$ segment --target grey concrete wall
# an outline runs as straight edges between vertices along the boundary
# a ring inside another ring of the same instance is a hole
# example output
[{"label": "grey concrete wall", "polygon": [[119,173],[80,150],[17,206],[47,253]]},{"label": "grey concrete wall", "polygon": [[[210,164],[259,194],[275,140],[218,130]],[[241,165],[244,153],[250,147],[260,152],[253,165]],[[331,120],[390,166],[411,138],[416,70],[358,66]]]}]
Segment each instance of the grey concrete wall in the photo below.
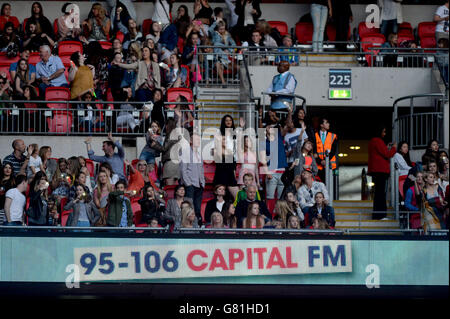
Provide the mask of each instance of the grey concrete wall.
[{"label": "grey concrete wall", "polygon": [[[329,67],[299,67],[291,67],[290,72],[294,74],[298,82],[295,93],[306,98],[308,106],[343,106],[392,107],[395,100],[403,96],[426,93],[440,93],[439,88],[434,84],[435,80],[431,69],[417,69],[381,68],[349,67],[352,71],[352,100],[328,100]],[[250,74],[255,96],[261,96],[261,92],[267,90],[270,85],[272,78],[277,74],[276,67],[258,66],[249,67]],[[423,105],[428,105],[426,100]],[[407,106],[407,101],[403,104]]]},{"label": "grey concrete wall", "polygon": [[[310,11],[309,5],[303,4],[261,4],[262,15],[260,19],[273,20],[279,20],[284,21],[288,24],[289,28],[295,27],[295,23],[298,22],[299,18]],[[419,22],[426,21],[432,21],[434,12],[437,6],[431,5],[403,5],[403,12],[404,21],[410,22],[414,28]],[[32,1],[14,1],[0,1],[0,5],[7,2],[12,4],[12,15],[17,16],[21,22],[30,15]],[[41,1],[45,14],[51,21],[61,15],[61,9],[65,1]],[[144,19],[151,18],[154,9],[153,2],[136,2],[134,4],[136,9],[138,24],[141,24]],[[352,5],[354,19],[351,25],[352,29],[357,26],[359,22],[364,21],[368,14],[365,11],[366,5]],[[93,2],[86,1],[82,2],[74,1],[80,8],[81,18],[85,20]],[[177,2],[174,3],[172,14],[176,15],[177,8],[182,4],[187,6],[192,17],[193,15],[193,3]],[[212,8],[219,7],[226,8],[226,4],[222,1],[218,2],[211,1]],[[97,2],[104,3],[102,0]]]}]

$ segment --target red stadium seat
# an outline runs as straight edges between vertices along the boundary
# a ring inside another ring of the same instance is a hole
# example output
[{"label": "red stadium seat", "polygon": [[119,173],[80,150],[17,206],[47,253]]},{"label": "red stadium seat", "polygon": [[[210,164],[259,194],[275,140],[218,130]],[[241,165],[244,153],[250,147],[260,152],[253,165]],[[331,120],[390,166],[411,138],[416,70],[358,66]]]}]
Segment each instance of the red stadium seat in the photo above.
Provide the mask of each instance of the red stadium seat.
[{"label": "red stadium seat", "polygon": [[72,113],[64,112],[65,111],[62,112],[54,113],[53,118],[47,118],[48,132],[55,133],[66,133],[70,132],[72,126],[73,120],[73,118]]},{"label": "red stadium seat", "polygon": [[137,169],[137,164],[139,161],[139,159],[133,159],[131,163],[131,166],[135,169]]},{"label": "red stadium seat", "polygon": [[39,53],[40,52],[31,52],[29,57],[28,62],[30,64],[32,64],[36,66],[37,63],[41,61],[41,59]]},{"label": "red stadium seat", "polygon": [[358,30],[359,38],[361,39],[366,36],[370,34],[375,34],[380,32],[380,29],[378,28],[369,28],[366,26],[366,22],[364,21],[365,22],[360,22],[358,26]]},{"label": "red stadium seat", "polygon": [[[142,212],[140,209],[134,212],[133,213],[133,222],[136,227],[148,227],[148,225],[144,223],[140,222],[142,221]],[[144,231],[136,231],[136,233],[141,233]]]},{"label": "red stadium seat", "polygon": [[58,35],[58,19],[55,19],[53,24],[54,34],[57,35]]},{"label": "red stadium seat", "polygon": [[203,164],[205,179],[205,183],[208,184],[212,184],[214,178],[216,166],[214,162],[210,163],[204,162]]},{"label": "red stadium seat", "polygon": [[112,43],[107,41],[99,41],[99,42],[101,46],[104,50],[107,50],[112,48]]},{"label": "red stadium seat", "polygon": [[212,198],[208,198],[202,199],[201,206],[201,215],[203,223],[205,222],[205,214],[207,202],[214,198],[213,196]]},{"label": "red stadium seat", "polygon": [[181,54],[183,53],[184,45],[184,39],[181,37],[178,38],[177,47],[180,55]]},{"label": "red stadium seat", "polygon": [[95,166],[93,161],[87,158],[85,160],[86,166],[89,171],[91,177],[94,177],[95,175]]},{"label": "red stadium seat", "polygon": [[408,35],[413,36],[413,29],[410,23],[408,22],[402,22],[398,27],[398,35]]},{"label": "red stadium seat", "polygon": [[[48,101],[69,101],[71,95],[70,90],[69,88],[61,87],[48,87],[45,92],[45,100]],[[64,109],[68,108],[68,104],[64,103],[49,103],[48,106],[49,108],[60,109]]]},{"label": "red stadium seat", "polygon": [[202,197],[205,198],[210,198],[214,197],[214,185],[210,184],[206,184],[204,189]]},{"label": "red stadium seat", "polygon": [[419,23],[417,28],[419,40],[420,39],[424,38],[422,37],[431,36],[435,37],[436,22],[423,22]]},{"label": "red stadium seat", "polygon": [[153,22],[152,19],[144,19],[142,25],[142,33],[144,37],[148,34],[150,33],[151,27]]},{"label": "red stadium seat", "polygon": [[21,58],[17,55],[16,57],[12,58],[8,58],[6,54],[6,52],[0,52],[0,64],[9,64],[7,65],[17,62]]},{"label": "red stadium seat", "polygon": [[167,195],[165,199],[167,205],[167,201],[174,198],[176,185],[167,185],[163,187],[163,191],[166,192]]},{"label": "red stadium seat", "polygon": [[67,225],[67,221],[70,214],[69,213],[65,213],[67,214],[61,215],[61,226],[64,227]]},{"label": "red stadium seat", "polygon": [[309,22],[299,22],[296,24],[295,33],[296,37],[299,44],[312,44],[313,30],[313,24]]},{"label": "red stadium seat", "polygon": [[281,35],[284,35],[289,34],[289,31],[287,23],[282,21],[267,21],[272,28],[276,28],[279,31]]},{"label": "red stadium seat", "polygon": [[[376,55],[378,54],[379,50],[369,50],[370,47],[380,47],[385,43],[385,39],[384,35],[380,34],[369,34],[362,38],[361,41],[362,50],[365,52],[373,52],[375,56]],[[370,67],[372,64],[372,56],[368,54],[367,56],[366,54],[366,59]]]},{"label": "red stadium seat", "polygon": [[[326,25],[326,29],[325,31],[327,35],[328,41],[336,41],[336,28],[334,24],[333,23],[329,23]],[[347,40],[349,40],[351,36],[351,29],[349,25]]]},{"label": "red stadium seat", "polygon": [[[423,48],[436,48],[437,46],[435,35],[431,36],[424,36],[420,38],[420,46]],[[426,51],[430,53],[432,51]]]},{"label": "red stadium seat", "polygon": [[[193,94],[191,89],[187,88],[169,88],[167,91],[167,101],[170,102],[176,102],[177,97],[180,95],[185,96],[189,103],[193,101]],[[195,110],[193,104],[190,104],[189,107],[191,110]],[[171,108],[175,108],[177,106],[175,105],[170,105],[167,107]]]},{"label": "red stadium seat", "polygon": [[58,45],[58,54],[60,57],[63,56],[69,56],[73,54],[74,52],[78,52],[83,53],[83,46],[81,42],[77,41],[60,41]]}]

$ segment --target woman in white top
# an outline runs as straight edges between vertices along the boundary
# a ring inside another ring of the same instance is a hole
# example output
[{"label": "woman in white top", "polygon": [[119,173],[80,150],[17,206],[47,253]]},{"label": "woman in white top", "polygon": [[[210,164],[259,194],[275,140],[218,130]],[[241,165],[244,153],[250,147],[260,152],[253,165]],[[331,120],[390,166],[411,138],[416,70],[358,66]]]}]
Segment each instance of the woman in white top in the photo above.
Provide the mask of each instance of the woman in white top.
[{"label": "woman in white top", "polygon": [[408,175],[409,170],[412,168],[412,165],[409,154],[409,148],[408,144],[404,141],[400,143],[399,144],[399,145],[396,153],[393,158],[395,163],[398,165],[399,172],[399,176]]}]

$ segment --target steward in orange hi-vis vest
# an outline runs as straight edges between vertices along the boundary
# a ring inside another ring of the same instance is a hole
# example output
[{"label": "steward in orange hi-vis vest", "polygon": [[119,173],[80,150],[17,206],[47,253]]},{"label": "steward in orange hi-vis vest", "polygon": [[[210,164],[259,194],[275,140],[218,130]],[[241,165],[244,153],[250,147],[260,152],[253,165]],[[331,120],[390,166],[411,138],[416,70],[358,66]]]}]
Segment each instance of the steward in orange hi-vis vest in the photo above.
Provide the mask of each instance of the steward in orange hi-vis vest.
[{"label": "steward in orange hi-vis vest", "polygon": [[[327,133],[324,145],[318,133],[316,131],[315,135],[316,143],[317,154],[318,156],[321,160],[325,160],[326,156],[326,151],[331,151],[333,144],[337,137],[337,135],[333,133],[329,132],[327,132]],[[333,157],[329,159],[333,170],[336,169],[336,158],[334,154]],[[323,170],[324,168],[322,164],[317,162],[317,166],[319,170]]]}]

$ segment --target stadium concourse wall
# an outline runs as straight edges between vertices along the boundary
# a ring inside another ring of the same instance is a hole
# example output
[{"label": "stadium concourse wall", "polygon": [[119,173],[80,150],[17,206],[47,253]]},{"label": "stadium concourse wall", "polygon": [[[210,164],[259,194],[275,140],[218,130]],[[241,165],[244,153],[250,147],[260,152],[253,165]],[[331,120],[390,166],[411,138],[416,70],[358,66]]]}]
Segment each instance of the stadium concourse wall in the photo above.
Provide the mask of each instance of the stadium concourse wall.
[{"label": "stadium concourse wall", "polygon": [[[301,16],[310,12],[310,5],[306,4],[297,4],[261,3],[262,15],[260,19],[285,21],[291,29],[293,28]],[[403,5],[403,15],[404,21],[410,22],[413,28],[417,27],[417,24],[424,21],[432,21],[434,13],[437,7],[436,5]],[[12,3],[12,15],[17,16],[20,22],[25,18],[30,16],[32,1],[19,1],[0,1],[0,5],[6,2]],[[44,14],[52,21],[61,15],[61,9],[65,1],[40,1],[43,6]],[[154,6],[152,2],[136,2],[134,4],[136,11],[138,25],[142,24],[143,20],[151,18]],[[367,5],[352,5],[353,19],[351,26],[352,29],[358,26],[359,22],[364,21],[368,15],[365,11]],[[80,9],[80,14],[82,19],[86,18],[92,5],[90,1],[75,1],[71,3],[79,4]],[[173,6],[172,14],[176,16],[176,11],[179,6],[183,4],[188,7],[190,15],[193,16],[193,2],[180,2],[176,1]],[[212,8],[219,7],[223,7],[226,15],[230,15],[224,1],[217,2],[211,1]],[[98,3],[107,4],[103,0]]]}]

